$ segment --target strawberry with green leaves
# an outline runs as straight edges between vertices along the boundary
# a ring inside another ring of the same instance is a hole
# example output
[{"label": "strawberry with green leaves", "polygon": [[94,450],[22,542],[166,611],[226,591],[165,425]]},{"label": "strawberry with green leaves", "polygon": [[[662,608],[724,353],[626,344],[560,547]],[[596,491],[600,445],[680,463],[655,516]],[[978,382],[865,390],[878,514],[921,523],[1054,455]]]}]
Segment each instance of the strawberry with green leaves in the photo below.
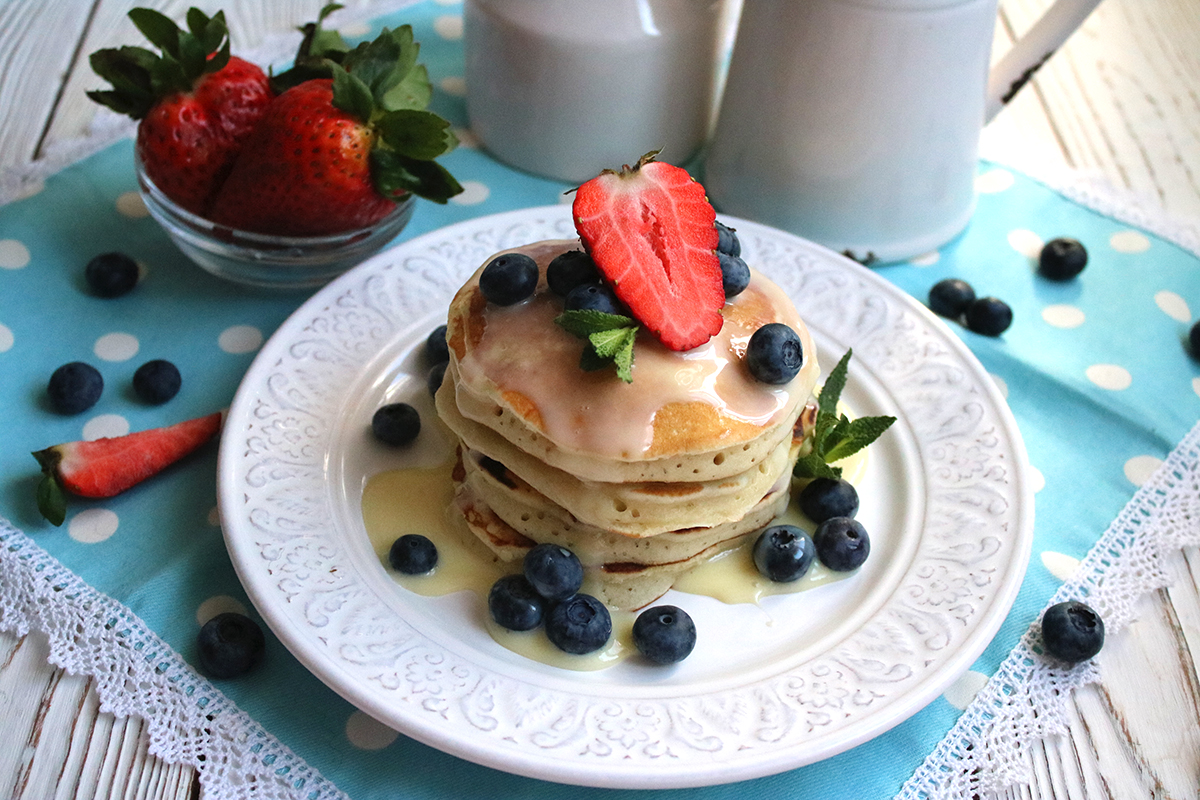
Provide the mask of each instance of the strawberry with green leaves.
[{"label": "strawberry with green leaves", "polygon": [[60,444],[32,453],[42,467],[43,477],[37,489],[38,507],[43,516],[54,525],[61,525],[65,518],[66,498],[64,492],[87,498],[105,498],[114,496],[152,476],[194,451],[214,437],[220,431],[222,414],[216,413],[164,427],[132,433],[124,436]]},{"label": "strawberry with green leaves", "polygon": [[277,86],[300,81],[286,89],[270,104],[217,195],[209,217],[216,222],[265,234],[306,236],[338,233],[373,224],[389,214],[398,202],[411,194],[442,203],[462,190],[457,181],[434,160],[458,144],[448,122],[425,108],[431,96],[427,72],[415,62],[420,47],[414,42],[410,25],[384,32],[373,41],[345,50],[338,35],[320,30],[319,25],[308,29],[295,68],[280,76]]},{"label": "strawberry with green leaves", "polygon": [[702,345],[722,328],[725,299],[720,263],[716,253],[719,237],[715,224],[715,213],[702,186],[683,169],[655,159],[657,151],[643,156],[634,167],[624,166],[621,171],[607,170],[578,188],[573,204],[574,223],[583,243],[613,291],[630,310],[633,316],[669,349],[683,351]]},{"label": "strawberry with green leaves", "polygon": [[148,176],[165,195],[189,211],[202,215],[231,167],[243,143],[275,95],[264,72],[256,66],[232,55],[223,11],[211,17],[194,7],[187,12],[187,30],[182,30],[174,21],[152,9],[134,8],[128,16],[147,39],[161,50],[161,55],[137,46],[97,50],[89,57],[93,70],[112,85],[112,89],[87,92],[92,100],[139,120],[136,148]]}]

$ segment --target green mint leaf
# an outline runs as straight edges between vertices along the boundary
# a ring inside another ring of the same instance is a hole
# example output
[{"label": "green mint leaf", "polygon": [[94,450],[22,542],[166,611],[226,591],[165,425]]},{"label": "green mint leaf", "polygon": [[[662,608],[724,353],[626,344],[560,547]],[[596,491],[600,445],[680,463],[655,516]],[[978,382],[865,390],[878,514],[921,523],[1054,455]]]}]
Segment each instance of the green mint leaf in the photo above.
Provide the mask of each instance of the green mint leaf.
[{"label": "green mint leaf", "polygon": [[434,113],[418,110],[397,110],[388,112],[379,119],[377,124],[384,142],[393,150],[400,155],[419,160],[430,161],[448,152],[447,132],[453,137],[449,122]]},{"label": "green mint leaf", "polygon": [[452,197],[462,192],[462,186],[446,169],[436,162],[413,159],[380,147],[372,149],[369,157],[373,184],[380,193],[391,198],[398,198],[404,193],[409,193],[443,205]]},{"label": "green mint leaf", "polygon": [[629,317],[592,310],[573,310],[565,311],[554,319],[555,323],[571,334],[579,338],[589,338],[593,333],[632,327],[636,325],[635,321]]},{"label": "green mint leaf", "polygon": [[636,334],[636,328],[620,328],[596,332],[589,335],[588,339],[596,353],[602,357],[609,358],[615,358],[617,354],[626,349],[631,348],[633,340]]},{"label": "green mint leaf", "polygon": [[842,472],[840,468],[831,466],[815,451],[798,459],[793,470],[793,475],[797,478],[818,478],[822,477],[834,479],[839,478]]},{"label": "green mint leaf", "polygon": [[632,371],[634,356],[634,346],[636,339],[637,328],[629,329],[620,349],[613,356],[613,361],[619,378],[626,383],[632,383],[633,378]]},{"label": "green mint leaf", "polygon": [[128,17],[142,34],[153,44],[165,53],[177,59],[179,58],[179,40],[180,30],[175,22],[160,12],[147,8],[134,8],[128,12]]},{"label": "green mint leaf", "polygon": [[853,351],[848,349],[826,379],[819,394],[819,407],[822,412],[837,415],[837,407],[840,397],[845,385],[848,372],[848,364]]},{"label": "green mint leaf", "polygon": [[872,443],[896,421],[896,417],[886,416],[875,416],[873,417],[862,417],[848,422],[841,434],[840,439],[831,447],[827,448],[824,457],[828,462],[838,461],[855,453]]},{"label": "green mint leaf", "polygon": [[37,502],[39,511],[43,517],[56,526],[60,526],[65,519],[66,505],[66,497],[59,482],[54,475],[48,472],[44,474],[37,488]]},{"label": "green mint leaf", "polygon": [[365,122],[370,120],[374,107],[374,101],[369,87],[360,79],[346,70],[340,65],[331,65],[333,80],[333,98],[332,103],[335,107],[348,113]]},{"label": "green mint leaf", "polygon": [[390,111],[403,109],[422,110],[428,106],[432,99],[432,86],[428,76],[427,68],[423,65],[417,65],[409,70],[402,80],[386,92],[380,101],[383,108]]}]

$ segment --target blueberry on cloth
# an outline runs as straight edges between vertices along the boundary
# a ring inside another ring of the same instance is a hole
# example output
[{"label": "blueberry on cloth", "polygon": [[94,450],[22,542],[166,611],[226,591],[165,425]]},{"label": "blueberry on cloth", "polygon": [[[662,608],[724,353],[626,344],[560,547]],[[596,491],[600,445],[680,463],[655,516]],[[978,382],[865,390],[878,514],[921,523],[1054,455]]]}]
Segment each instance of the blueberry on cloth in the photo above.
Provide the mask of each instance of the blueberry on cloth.
[{"label": "blueberry on cloth", "polygon": [[486,299],[494,304],[504,306],[512,305],[529,297],[534,293],[539,275],[537,264],[531,257],[518,253],[506,253],[498,256],[487,264],[480,275],[479,282],[480,289]]},{"label": "blueberry on cloth", "polygon": [[564,301],[564,310],[593,310],[605,313],[617,315],[622,314],[623,310],[614,293],[606,286],[598,284],[584,284],[576,287],[569,292]]},{"label": "blueberry on cloth", "polygon": [[748,285],[751,277],[749,268],[743,259],[738,256],[734,256],[718,251],[718,258],[722,272],[722,281],[726,299],[732,298],[744,291]]},{"label": "blueberry on cloth", "polygon": [[1074,238],[1059,237],[1051,240],[1045,244],[1039,254],[1038,273],[1044,277],[1057,281],[1065,281],[1074,278],[1085,268],[1088,260],[1088,254],[1083,244]]},{"label": "blueberry on cloth", "polygon": [[85,269],[85,279],[92,293],[101,298],[113,298],[121,296],[132,290],[138,281],[139,271],[136,262],[128,255],[118,252],[100,254],[89,261]]},{"label": "blueberry on cloth", "polygon": [[551,543],[542,543],[532,548],[524,557],[523,566],[524,575],[539,594],[548,600],[555,601],[565,600],[579,591],[583,581],[583,569],[579,560],[570,550]]},{"label": "blueberry on cloth", "polygon": [[754,378],[764,383],[779,385],[787,383],[794,378],[799,371],[804,361],[804,354],[799,336],[788,326],[782,323],[768,323],[759,328],[750,338],[745,356],[747,366]]},{"label": "blueberry on cloth", "polygon": [[69,415],[80,413],[92,407],[99,399],[103,390],[103,379],[98,370],[86,363],[77,361],[62,365],[53,372],[47,384],[47,390],[51,406],[59,413]]},{"label": "blueberry on cloth", "polygon": [[561,297],[566,297],[573,289],[586,284],[598,284],[602,281],[599,271],[591,256],[580,250],[569,250],[555,257],[547,266],[547,280],[550,290]]},{"label": "blueberry on cloth", "polygon": [[937,315],[957,320],[977,297],[972,286],[964,280],[953,278],[947,278],[937,283],[930,289],[928,301],[929,308]]},{"label": "blueberry on cloth", "polygon": [[428,335],[424,347],[424,354],[427,364],[434,365],[449,361],[449,349],[446,337],[448,328],[445,323],[437,327]]},{"label": "blueberry on cloth", "polygon": [[864,563],[870,552],[870,541],[866,530],[859,522],[849,517],[842,516],[831,518],[821,523],[812,534],[817,556],[821,563],[831,570],[842,572],[854,570]]},{"label": "blueberry on cloth", "polygon": [[638,615],[632,629],[633,642],[640,653],[648,659],[658,664],[671,664],[683,660],[693,651],[697,637],[694,621],[684,610],[672,605],[664,605],[647,609]]},{"label": "blueberry on cloth", "polygon": [[146,362],[136,370],[132,381],[135,392],[142,401],[152,404],[162,404],[173,398],[179,392],[181,385],[181,377],[178,369],[171,361],[159,359]]},{"label": "blueberry on cloth", "polygon": [[541,625],[544,617],[546,602],[522,574],[510,574],[502,577],[493,584],[488,596],[488,606],[492,619],[503,628],[514,631],[524,631],[531,630]]},{"label": "blueberry on cloth", "polygon": [[416,409],[406,403],[400,402],[380,406],[373,415],[371,425],[373,434],[379,441],[392,446],[401,446],[409,444],[417,438],[421,427],[420,416]]},{"label": "blueberry on cloth", "polygon": [[789,525],[776,525],[767,528],[760,534],[753,547],[753,560],[759,572],[774,582],[791,582],[799,579],[808,571],[815,557],[815,547],[812,539],[807,532],[797,527]]},{"label": "blueberry on cloth", "polygon": [[448,367],[448,361],[444,361],[433,365],[430,369],[427,378],[427,388],[431,397],[435,395],[438,390],[442,385],[446,371]]},{"label": "blueberry on cloth", "polygon": [[1193,356],[1200,359],[1200,320],[1198,320],[1191,328],[1189,332],[1189,341]]},{"label": "blueberry on cloth", "polygon": [[736,257],[740,256],[741,252],[741,245],[734,229],[718,221],[714,223],[718,233],[718,242],[717,249],[718,253],[724,253]]},{"label": "blueberry on cloth", "polygon": [[838,478],[815,478],[801,492],[798,499],[801,511],[813,521],[819,523],[834,517],[854,517],[859,507],[859,498],[855,487],[846,480]]},{"label": "blueberry on cloth", "polygon": [[546,617],[545,626],[547,636],[558,649],[568,653],[580,655],[592,652],[604,646],[610,638],[612,630],[611,616],[604,604],[590,594],[578,593],[552,607]]},{"label": "blueberry on cloth", "polygon": [[1074,663],[1092,658],[1101,650],[1104,640],[1104,624],[1100,616],[1090,607],[1082,602],[1072,600],[1053,605],[1044,612],[1041,625],[1044,649],[1049,655],[1066,662]]},{"label": "blueberry on cloth", "polygon": [[406,534],[396,539],[390,547],[388,558],[390,566],[397,571],[409,575],[423,575],[431,572],[436,566],[438,562],[438,552],[436,547],[430,539],[420,534]]},{"label": "blueberry on cloth", "polygon": [[979,334],[995,337],[1003,333],[1012,324],[1013,314],[1011,307],[1003,301],[994,297],[984,297],[973,301],[967,308],[965,314],[965,320],[967,328]]},{"label": "blueberry on cloth", "polygon": [[264,634],[258,624],[242,614],[227,612],[215,616],[202,626],[197,638],[199,666],[207,674],[216,678],[231,678],[244,674],[254,667],[262,658],[265,648]]}]

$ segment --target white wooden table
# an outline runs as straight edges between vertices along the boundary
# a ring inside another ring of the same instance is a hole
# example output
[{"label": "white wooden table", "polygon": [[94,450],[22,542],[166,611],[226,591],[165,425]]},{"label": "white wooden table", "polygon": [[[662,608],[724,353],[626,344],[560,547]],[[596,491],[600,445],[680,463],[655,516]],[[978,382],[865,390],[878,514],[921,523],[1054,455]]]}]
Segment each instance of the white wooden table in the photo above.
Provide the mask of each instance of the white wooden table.
[{"label": "white wooden table", "polygon": [[[1066,167],[1094,173],[1174,215],[1200,222],[1200,0],[1105,0],[1075,36],[984,132],[983,152],[1037,177]],[[1011,798],[1200,798],[1200,674],[1195,666],[1200,648],[1200,554],[1189,549],[1171,560],[1175,584],[1142,600],[1139,621],[1109,641],[1099,657],[1104,680],[1077,693],[1070,705],[1071,735],[1032,747],[1032,784],[1009,793]],[[82,797],[193,798],[201,794],[192,769],[164,764],[148,754],[142,723],[101,713],[90,681],[47,666],[45,639],[35,634],[22,638],[0,633],[0,798]],[[85,55],[98,48],[136,42],[139,36],[126,17],[129,0],[10,0],[0,5],[0,173],[46,159],[62,159],[77,140],[88,135],[95,108],[83,92],[101,85],[89,70]],[[312,17],[317,3],[297,0],[263,0],[257,3],[225,4],[237,49],[249,51]],[[1030,25],[1049,0],[1004,0],[996,30],[997,54]],[[179,19],[190,3],[167,0],[142,1]],[[219,4],[196,2],[211,13]]]}]

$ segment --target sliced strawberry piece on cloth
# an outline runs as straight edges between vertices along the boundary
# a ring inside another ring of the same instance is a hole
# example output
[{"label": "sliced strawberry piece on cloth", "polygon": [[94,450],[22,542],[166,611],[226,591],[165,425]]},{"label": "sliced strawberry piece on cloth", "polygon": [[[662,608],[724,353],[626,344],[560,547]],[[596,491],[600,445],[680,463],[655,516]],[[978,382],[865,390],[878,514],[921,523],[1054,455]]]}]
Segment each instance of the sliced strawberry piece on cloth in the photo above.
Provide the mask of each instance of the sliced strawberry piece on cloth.
[{"label": "sliced strawberry piece on cloth", "polygon": [[702,345],[720,330],[725,299],[720,264],[715,252],[719,235],[715,227],[715,211],[707,199],[704,188],[683,169],[654,159],[657,152],[642,157],[634,167],[625,166],[619,171],[607,170],[578,188],[573,204],[574,223],[582,241],[611,287],[636,318],[668,348],[681,352]]},{"label": "sliced strawberry piece on cloth", "polygon": [[45,473],[37,491],[39,510],[45,518],[55,525],[61,525],[65,517],[65,491],[81,497],[102,498],[114,496],[150,477],[191,453],[210,440],[220,429],[222,416],[219,411],[209,415],[162,427],[111,438],[64,443],[33,453]]}]

